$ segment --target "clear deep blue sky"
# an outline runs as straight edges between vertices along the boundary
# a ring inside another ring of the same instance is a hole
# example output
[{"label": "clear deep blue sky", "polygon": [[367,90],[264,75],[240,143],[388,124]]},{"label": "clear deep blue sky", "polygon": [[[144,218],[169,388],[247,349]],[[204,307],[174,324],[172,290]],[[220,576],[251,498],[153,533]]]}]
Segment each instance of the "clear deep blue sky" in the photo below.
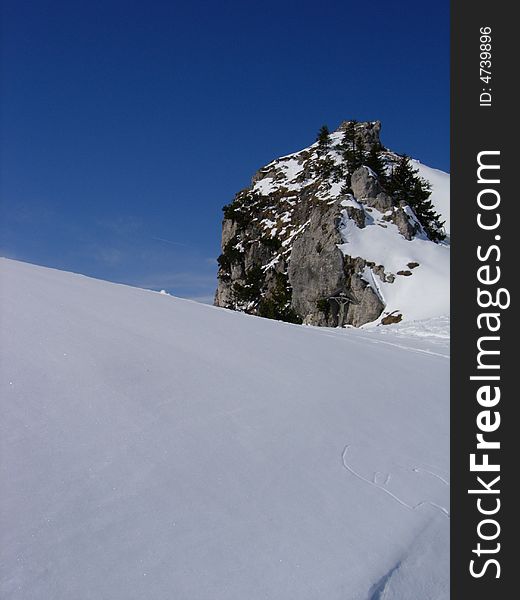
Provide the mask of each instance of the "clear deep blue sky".
[{"label": "clear deep blue sky", "polygon": [[434,167],[449,170],[449,1],[287,1],[65,0],[3,0],[2,36],[1,221],[0,254],[27,261],[206,300],[215,289],[215,259],[219,253],[221,209],[264,163],[313,143],[317,129],[326,122],[333,129],[344,119],[382,120],[382,143],[399,152],[405,152]]}]

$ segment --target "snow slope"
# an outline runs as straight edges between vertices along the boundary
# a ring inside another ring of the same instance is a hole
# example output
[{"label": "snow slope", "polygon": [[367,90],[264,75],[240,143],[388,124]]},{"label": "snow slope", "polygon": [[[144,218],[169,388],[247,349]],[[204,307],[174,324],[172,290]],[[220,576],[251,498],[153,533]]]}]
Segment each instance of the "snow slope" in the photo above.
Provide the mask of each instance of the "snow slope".
[{"label": "snow slope", "polygon": [[71,274],[0,259],[1,369],[1,487],[2,575],[0,595],[4,600],[245,600],[382,600],[443,600],[448,598],[448,344],[434,327],[431,340],[419,325],[397,331],[330,330],[290,325]]}]

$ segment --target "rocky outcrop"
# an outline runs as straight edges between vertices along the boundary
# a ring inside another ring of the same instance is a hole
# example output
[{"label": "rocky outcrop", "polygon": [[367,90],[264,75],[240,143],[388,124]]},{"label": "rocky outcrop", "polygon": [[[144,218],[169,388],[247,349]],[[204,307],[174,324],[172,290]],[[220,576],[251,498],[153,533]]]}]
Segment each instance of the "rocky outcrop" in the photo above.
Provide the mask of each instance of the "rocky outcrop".
[{"label": "rocky outcrop", "polygon": [[360,139],[367,150],[371,150],[374,146],[378,147],[381,146],[380,137],[380,133],[382,125],[380,121],[376,121],[359,123],[346,120],[341,123],[336,131],[344,133],[350,126],[354,125],[356,132],[356,136]]},{"label": "rocky outcrop", "polygon": [[311,213],[308,224],[304,230],[295,240],[292,247],[288,269],[288,280],[292,290],[292,304],[295,310],[307,324],[322,325],[331,324],[326,310],[321,310],[318,305],[319,301],[333,296],[346,288],[346,275],[344,267],[344,257],[338,246],[342,242],[337,223],[340,218],[338,204],[328,205],[318,205]]},{"label": "rocky outcrop", "polygon": [[354,197],[361,203],[373,207],[382,212],[384,212],[393,206],[392,198],[386,193],[380,183],[376,174],[369,168],[365,166],[361,166],[352,173],[351,180],[351,186]]},{"label": "rocky outcrop", "polygon": [[345,132],[355,131],[356,147],[361,147],[367,157],[374,148],[379,149],[389,169],[399,157],[382,147],[379,137],[381,122],[356,123],[345,121],[330,137],[330,143],[323,148],[315,144],[301,151],[274,161],[256,172],[249,188],[238,193],[233,201],[225,207],[222,231],[222,253],[219,258],[218,287],[215,298],[215,305],[266,317],[320,326],[360,325],[377,320],[385,311],[385,301],[381,286],[393,284],[397,274],[357,253],[352,241],[372,227],[392,228],[392,234],[410,240],[423,230],[410,207],[394,200],[385,189],[384,182],[367,164],[349,170],[350,154]]},{"label": "rocky outcrop", "polygon": [[340,326],[346,324],[358,326],[378,318],[384,307],[384,303],[361,276],[368,263],[361,258],[353,259],[345,255],[339,248],[342,242],[340,233],[341,215],[341,202],[320,207],[313,211],[307,228],[295,241],[292,248],[288,271],[289,283],[292,289],[292,304],[296,312],[303,317],[303,322],[310,325],[327,326]]}]

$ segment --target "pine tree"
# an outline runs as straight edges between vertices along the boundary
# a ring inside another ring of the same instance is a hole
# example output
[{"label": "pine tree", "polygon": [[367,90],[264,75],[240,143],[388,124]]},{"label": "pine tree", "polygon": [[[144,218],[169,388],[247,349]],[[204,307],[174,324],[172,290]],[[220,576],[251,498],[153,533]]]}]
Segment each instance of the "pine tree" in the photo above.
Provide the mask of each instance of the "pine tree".
[{"label": "pine tree", "polygon": [[408,204],[413,210],[429,238],[433,241],[437,242],[441,241],[446,237],[443,228],[444,222],[441,221],[441,216],[436,212],[430,199],[431,193],[431,187],[429,183],[418,175],[418,169],[414,169],[409,158],[405,154],[393,169],[386,183],[386,188],[390,195],[399,203]]},{"label": "pine tree", "polygon": [[357,169],[363,165],[365,161],[365,157],[363,140],[359,137],[354,139],[352,146],[348,149],[343,151],[343,157],[345,161],[347,171],[351,175]]},{"label": "pine tree", "polygon": [[356,121],[350,121],[346,126],[340,147],[342,151],[342,155],[347,167],[347,171],[351,174],[364,163],[364,158],[365,156],[363,139],[358,135],[356,135]]},{"label": "pine tree", "polygon": [[331,142],[330,137],[330,133],[327,125],[323,125],[320,129],[317,135],[316,140],[318,144],[318,153],[325,152],[329,149]]},{"label": "pine tree", "polygon": [[348,170],[350,171],[349,165],[353,162],[356,150],[356,142],[355,121],[351,121],[347,123],[344,131],[342,141],[340,146],[342,153],[343,158],[347,165]]},{"label": "pine tree", "polygon": [[332,178],[336,178],[336,166],[333,160],[328,156],[315,162],[315,170],[316,174],[326,179]]},{"label": "pine tree", "polygon": [[382,157],[381,151],[374,145],[364,159],[364,164],[372,170],[378,177],[380,182],[384,185],[386,178],[386,166],[384,161]]},{"label": "pine tree", "polygon": [[437,213],[430,199],[431,193],[431,185],[417,176],[411,191],[411,196],[412,200],[410,204],[430,239],[435,242],[439,242],[445,239],[446,236],[443,227],[445,221],[441,221],[441,215]]},{"label": "pine tree", "polygon": [[365,160],[365,146],[362,136],[357,136],[355,140],[351,161],[351,173],[364,164]]},{"label": "pine tree", "polygon": [[343,152],[347,152],[353,150],[355,146],[356,136],[356,127],[357,121],[353,120],[348,122],[345,128],[341,145]]}]

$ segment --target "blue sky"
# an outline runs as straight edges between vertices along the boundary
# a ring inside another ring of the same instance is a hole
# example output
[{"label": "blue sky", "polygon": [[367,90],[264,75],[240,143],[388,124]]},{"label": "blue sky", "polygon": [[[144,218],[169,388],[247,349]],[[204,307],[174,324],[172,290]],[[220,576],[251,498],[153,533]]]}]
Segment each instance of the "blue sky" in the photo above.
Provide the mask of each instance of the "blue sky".
[{"label": "blue sky", "polygon": [[3,0],[2,57],[0,255],[125,283],[169,291],[180,296],[208,300],[215,290],[222,206],[247,185],[256,170],[274,158],[309,145],[323,122],[334,128],[344,119],[383,121],[382,143],[399,152],[405,152],[434,167],[449,171],[449,1],[427,2],[274,1],[78,0]]}]

